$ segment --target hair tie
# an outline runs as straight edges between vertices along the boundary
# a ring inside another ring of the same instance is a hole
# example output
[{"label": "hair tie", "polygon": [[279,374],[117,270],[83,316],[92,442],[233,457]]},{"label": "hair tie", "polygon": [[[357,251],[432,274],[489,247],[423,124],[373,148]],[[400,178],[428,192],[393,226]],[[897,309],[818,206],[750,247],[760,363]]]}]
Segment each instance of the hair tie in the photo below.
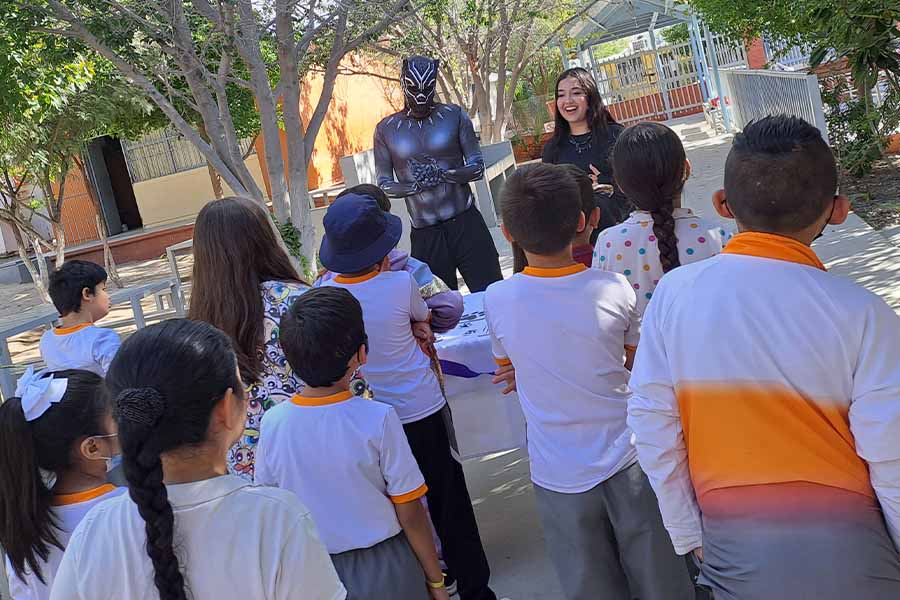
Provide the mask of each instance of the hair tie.
[{"label": "hair tie", "polygon": [[17,382],[15,394],[20,400],[25,420],[31,422],[41,417],[52,405],[61,401],[67,389],[68,380],[64,378],[56,379],[45,370],[35,373],[33,366],[29,366]]},{"label": "hair tie", "polygon": [[130,388],[123,390],[117,397],[116,402],[119,416],[127,421],[153,428],[162,416],[165,410],[165,399],[155,388]]}]

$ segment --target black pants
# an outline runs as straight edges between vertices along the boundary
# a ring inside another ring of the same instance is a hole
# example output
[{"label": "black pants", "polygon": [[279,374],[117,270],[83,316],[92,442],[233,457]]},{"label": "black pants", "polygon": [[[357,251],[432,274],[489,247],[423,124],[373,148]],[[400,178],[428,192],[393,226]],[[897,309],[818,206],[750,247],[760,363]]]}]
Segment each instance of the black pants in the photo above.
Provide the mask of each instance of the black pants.
[{"label": "black pants", "polygon": [[446,221],[425,228],[413,228],[411,232],[411,253],[413,257],[429,265],[432,272],[454,290],[458,288],[456,272],[458,268],[471,293],[483,291],[492,283],[502,279],[502,275],[497,252],[490,233],[479,210],[473,206],[464,212]]},{"label": "black pants", "polygon": [[460,600],[496,600],[496,594],[489,588],[490,570],[480,537],[470,497],[467,489],[462,467],[451,455],[449,438],[441,411],[418,421],[403,426],[411,448],[428,487],[427,500],[432,520],[442,545],[444,558],[452,575],[457,579]]}]

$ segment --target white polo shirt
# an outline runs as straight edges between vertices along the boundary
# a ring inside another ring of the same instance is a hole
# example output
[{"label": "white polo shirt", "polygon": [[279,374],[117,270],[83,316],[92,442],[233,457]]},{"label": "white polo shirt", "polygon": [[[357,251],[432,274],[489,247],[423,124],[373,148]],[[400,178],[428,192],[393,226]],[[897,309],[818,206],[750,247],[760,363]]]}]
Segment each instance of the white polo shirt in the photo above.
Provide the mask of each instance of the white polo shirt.
[{"label": "white polo shirt", "polygon": [[[245,598],[279,600],[344,600],[346,592],[318,535],[309,512],[291,492],[267,487],[254,487],[238,476],[226,475],[202,481],[166,486],[175,517],[175,550],[190,598],[197,600],[215,600]],[[71,538],[51,594],[51,600],[158,600],[159,594],[153,582],[154,571],[146,550],[145,524],[130,496],[122,495],[98,506],[85,517]]]},{"label": "white polo shirt", "polygon": [[44,333],[40,341],[40,352],[48,370],[54,371],[77,369],[90,371],[104,377],[121,343],[119,335],[113,330],[87,323],[69,328],[54,328]]},{"label": "white polo shirt", "polygon": [[398,417],[390,405],[353,396],[349,391],[331,396],[318,398],[299,396],[270,410],[263,421],[256,460],[256,482],[293,491],[310,509],[322,539],[331,554],[374,546],[400,533],[401,529],[394,505],[417,500],[427,492],[423,477],[413,456]]},{"label": "white polo shirt", "polygon": [[559,269],[540,269],[531,267],[507,280],[492,284],[486,291],[484,307],[492,338],[494,355],[500,364],[510,360],[515,368],[518,394],[527,423],[527,440],[533,482],[543,488],[562,493],[579,493],[589,490],[635,462],[636,458],[626,423],[626,404],[630,394],[628,386],[629,373],[624,365],[625,346],[637,346],[640,330],[633,289],[622,275],[600,271],[579,264]]},{"label": "white polo shirt", "polygon": [[[93,489],[78,493],[61,495],[55,495],[52,500],[51,512],[57,526],[56,534],[59,542],[66,547],[73,532],[88,512],[96,505],[126,492],[127,488],[117,488],[110,483]],[[48,545],[49,555],[47,560],[42,563],[41,567],[44,583],[33,573],[26,569],[23,579],[16,576],[7,556],[6,560],[6,568],[9,581],[9,589],[12,600],[46,600],[50,598],[50,592],[64,552],[54,545]]]},{"label": "white polo shirt", "polygon": [[423,419],[439,411],[445,402],[436,377],[431,368],[429,359],[420,348],[412,334],[411,322],[428,320],[429,310],[419,291],[418,286],[410,274],[404,271],[392,272],[374,271],[361,277],[349,278],[340,275],[322,285],[342,287],[350,291],[362,305],[365,326],[369,341],[368,363],[361,369],[377,399],[394,407],[402,423],[406,424]]},{"label": "white polo shirt", "polygon": [[[779,491],[794,483],[810,484],[817,496],[801,518],[811,517],[824,506],[828,521],[837,521],[859,510],[869,515],[876,496],[896,545],[900,548],[900,318],[880,298],[845,278],[830,275],[810,247],[786,237],[762,233],[743,233],[734,237],[719,256],[674,270],[665,276],[648,308],[632,379],[634,394],[627,407],[641,463],[657,494],[663,519],[679,554],[702,544],[701,511],[706,520],[724,510],[732,517],[790,524],[796,513],[796,501],[789,493],[758,503],[757,490]],[[859,497],[861,506],[838,507],[833,491],[840,497]]]}]

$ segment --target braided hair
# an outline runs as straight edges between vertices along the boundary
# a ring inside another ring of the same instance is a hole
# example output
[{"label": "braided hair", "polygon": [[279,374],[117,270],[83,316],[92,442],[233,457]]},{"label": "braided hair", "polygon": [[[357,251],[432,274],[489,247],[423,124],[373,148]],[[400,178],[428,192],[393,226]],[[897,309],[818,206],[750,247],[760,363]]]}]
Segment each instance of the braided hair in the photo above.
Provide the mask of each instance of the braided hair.
[{"label": "braided hair", "polygon": [[683,145],[675,132],[663,124],[654,122],[642,122],[626,129],[619,137],[613,150],[612,161],[614,176],[618,185],[637,208],[650,213],[654,221],[653,230],[656,238],[663,272],[668,272],[680,266],[674,215],[675,204],[681,195],[686,177],[686,155]]},{"label": "braided hair", "polygon": [[123,343],[108,372],[107,381],[111,392],[115,395],[114,416],[118,424],[124,473],[129,485],[129,493],[145,523],[147,554],[153,563],[155,584],[162,600],[188,600],[185,581],[174,546],[174,515],[163,480],[162,453],[201,444],[206,440],[212,410],[231,388],[239,397],[244,391],[237,376],[237,362],[229,337],[209,324],[181,319],[173,319],[140,330]]}]

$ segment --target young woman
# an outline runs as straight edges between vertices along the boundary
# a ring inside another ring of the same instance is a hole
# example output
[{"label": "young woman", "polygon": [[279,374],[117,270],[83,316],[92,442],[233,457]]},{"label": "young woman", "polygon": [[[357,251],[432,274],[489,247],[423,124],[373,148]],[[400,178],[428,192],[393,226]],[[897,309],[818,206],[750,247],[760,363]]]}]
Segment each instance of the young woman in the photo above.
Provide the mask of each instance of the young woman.
[{"label": "young woman", "polygon": [[73,530],[93,506],[126,491],[106,483],[107,475],[119,452],[108,393],[100,376],[88,371],[72,370],[36,374],[30,369],[18,382],[16,396],[0,405],[0,543],[5,553],[12,600],[46,600]]},{"label": "young woman", "polygon": [[719,254],[731,236],[721,225],[700,218],[681,206],[683,186],[690,175],[690,166],[682,143],[674,131],[660,123],[642,122],[626,129],[617,140],[612,161],[617,182],[637,209],[625,222],[603,231],[597,239],[592,267],[621,273],[629,279],[637,297],[637,309],[641,315],[649,303],[658,282],[666,273],[682,264],[688,264]]},{"label": "young woman", "polygon": [[302,391],[303,382],[291,372],[278,341],[279,320],[296,298],[307,290],[308,286],[295,269],[278,238],[270,217],[260,205],[248,199],[232,197],[211,202],[202,209],[195,224],[193,282],[189,318],[207,322],[222,330],[230,337],[237,355],[242,379],[248,387],[250,399],[244,433],[228,454],[229,470],[252,482],[254,472],[255,450],[264,411]]},{"label": "young woman", "polygon": [[252,486],[239,477],[227,474],[225,454],[243,432],[247,402],[229,337],[206,323],[174,319],[138,331],[123,344],[111,366],[106,380],[115,399],[115,412],[129,492],[98,506],[83,520],[72,537],[54,583],[51,600],[91,600],[103,598],[179,600],[225,598],[253,598],[309,600],[343,600],[346,594],[307,510],[293,494],[273,488]]},{"label": "young woman", "polygon": [[544,147],[542,161],[557,164],[574,164],[590,175],[593,181],[597,203],[601,210],[599,230],[619,223],[626,218],[629,212],[629,202],[614,185],[609,158],[611,149],[624,127],[616,122],[604,104],[597,85],[592,76],[586,69],[578,67],[563,71],[557,79],[556,87],[557,91],[554,134]]}]

